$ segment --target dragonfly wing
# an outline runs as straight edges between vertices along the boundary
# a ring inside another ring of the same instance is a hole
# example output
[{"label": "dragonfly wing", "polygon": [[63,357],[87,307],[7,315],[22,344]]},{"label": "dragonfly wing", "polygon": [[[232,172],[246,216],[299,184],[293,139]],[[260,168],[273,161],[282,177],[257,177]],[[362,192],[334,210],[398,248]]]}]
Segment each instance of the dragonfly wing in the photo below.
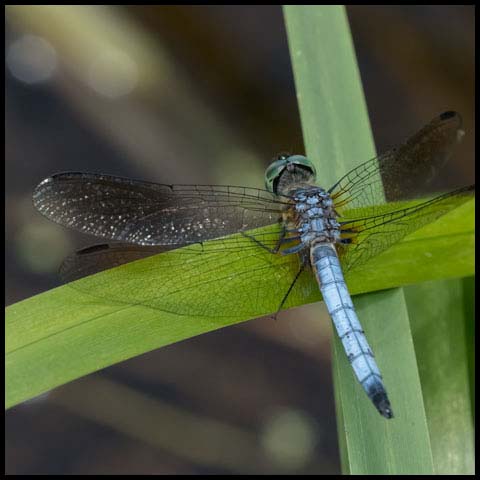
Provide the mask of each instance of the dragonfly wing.
[{"label": "dragonfly wing", "polygon": [[385,203],[385,200],[396,201],[417,198],[425,194],[427,189],[431,186],[438,177],[438,173],[451,156],[454,148],[461,140],[464,134],[461,117],[458,113],[449,111],[440,115],[407,140],[404,144],[364,163],[353,169],[340,179],[329,191],[339,212],[346,208],[350,209],[368,207]]},{"label": "dragonfly wing", "polygon": [[382,214],[350,219],[346,217],[340,219],[341,230],[343,239],[351,238],[352,243],[348,245],[341,245],[339,254],[342,260],[342,268],[346,272],[362,265],[370,259],[384,251],[407,235],[424,226],[456,208],[473,197],[475,189],[474,184],[439,196],[423,202],[412,202],[412,205],[404,208],[398,208],[398,204],[392,203],[383,205]]},{"label": "dragonfly wing", "polygon": [[58,272],[63,281],[67,283],[81,278],[90,275],[163,252],[168,250],[168,247],[160,246],[141,246],[129,244],[116,243],[114,244],[99,244],[87,247],[79,250],[65,258],[60,267]]},{"label": "dragonfly wing", "polygon": [[[95,279],[82,279],[67,285],[90,296],[93,302],[114,305],[124,308],[140,305],[153,309],[182,316],[194,316],[214,319],[221,317],[251,318],[276,312],[301,268],[298,255],[273,255],[250,240],[252,247],[235,249],[229,240],[225,246],[223,238],[200,244],[194,244],[159,255],[154,262],[140,260],[134,269],[114,268],[107,277],[100,276]],[[284,308],[320,299],[320,294],[310,270],[304,269],[287,298]],[[84,255],[95,261],[95,248]]]},{"label": "dragonfly wing", "polygon": [[234,233],[278,222],[282,210],[289,199],[276,196],[266,191],[247,187],[186,185],[165,185],[105,175],[80,173],[63,173],[47,178],[38,185],[33,194],[34,205],[39,211],[50,219],[65,226],[106,239],[141,245],[182,245],[217,238]]},{"label": "dragonfly wing", "polygon": [[[175,245],[162,245],[148,246],[123,243],[116,243],[108,244],[104,243],[91,246],[78,250],[65,258],[59,269],[59,274],[63,281],[67,283],[99,272],[154,255],[176,249]],[[283,231],[281,224],[275,224],[248,232],[230,236],[226,238],[210,240],[207,244],[199,243],[193,245],[189,248],[178,249],[177,254],[184,261],[195,255],[201,255],[207,253],[230,253],[260,249],[267,251],[271,250],[278,246],[278,241]]]}]

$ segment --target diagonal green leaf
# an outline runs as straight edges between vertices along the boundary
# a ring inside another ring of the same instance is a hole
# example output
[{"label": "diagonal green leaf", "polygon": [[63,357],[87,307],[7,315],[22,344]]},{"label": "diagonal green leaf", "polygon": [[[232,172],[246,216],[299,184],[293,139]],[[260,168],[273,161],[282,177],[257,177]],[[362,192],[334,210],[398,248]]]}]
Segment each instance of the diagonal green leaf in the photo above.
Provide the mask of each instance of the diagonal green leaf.
[{"label": "diagonal green leaf", "polygon": [[[176,252],[170,252],[103,272],[30,298],[6,308],[6,404],[7,408],[57,386],[107,366],[159,347],[254,317],[274,312],[278,306],[278,297],[264,298],[255,311],[241,310],[241,303],[232,317],[232,300],[225,296],[223,301],[224,317],[214,318],[180,315],[161,310],[152,302],[123,303],[118,299],[146,291],[156,290],[156,298],[175,290],[175,281],[179,286],[181,280],[172,271],[168,277],[158,277],[162,266]],[[473,234],[470,226],[473,216],[473,202],[468,202],[449,214],[450,224],[455,226],[455,233],[444,237],[442,226],[443,219],[409,237],[366,266],[367,270],[352,273],[347,279],[353,293],[358,293],[387,288],[421,280],[468,275],[473,274]],[[213,281],[219,273],[220,263],[215,271],[205,264],[203,274],[207,287],[201,293],[218,301],[218,283]],[[257,267],[258,258],[253,259],[247,254],[240,256],[230,275],[248,268],[248,262]],[[274,291],[275,267],[273,263],[263,274],[267,283],[264,291]],[[305,303],[305,299],[294,291],[287,306],[294,306]],[[259,286],[253,279],[249,290],[243,294],[253,299]],[[315,287],[310,302],[322,298]],[[123,290],[119,294],[117,286],[121,277]],[[174,301],[182,302],[181,294]]]}]

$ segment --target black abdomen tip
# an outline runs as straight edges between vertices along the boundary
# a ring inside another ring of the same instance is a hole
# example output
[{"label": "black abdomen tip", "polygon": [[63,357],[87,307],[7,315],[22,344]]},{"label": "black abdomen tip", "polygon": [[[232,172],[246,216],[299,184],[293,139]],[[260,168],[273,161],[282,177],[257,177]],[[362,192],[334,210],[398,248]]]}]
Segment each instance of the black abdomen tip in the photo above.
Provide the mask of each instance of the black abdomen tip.
[{"label": "black abdomen tip", "polygon": [[389,400],[385,391],[381,391],[372,396],[372,401],[379,412],[383,416],[388,419],[389,419],[394,417]]}]

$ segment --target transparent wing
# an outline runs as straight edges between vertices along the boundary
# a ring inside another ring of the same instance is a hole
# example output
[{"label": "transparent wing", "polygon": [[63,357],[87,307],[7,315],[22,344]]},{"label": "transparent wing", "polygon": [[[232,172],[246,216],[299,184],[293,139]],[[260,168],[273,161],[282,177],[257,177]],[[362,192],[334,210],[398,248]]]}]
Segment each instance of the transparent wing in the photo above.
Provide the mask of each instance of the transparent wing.
[{"label": "transparent wing", "polygon": [[[64,281],[80,280],[69,285],[91,295],[103,303],[117,303],[126,308],[140,304],[164,311],[178,314],[210,317],[248,315],[276,312],[299,271],[299,260],[295,255],[288,258],[271,254],[283,230],[278,220],[285,203],[264,191],[239,187],[187,186],[169,186],[139,182],[101,175],[63,174],[48,179],[41,183],[34,193],[34,205],[49,218],[63,225],[102,237],[124,241],[118,244],[103,244],[83,249],[66,259],[59,270]],[[167,250],[177,244],[185,244],[189,246],[160,255],[153,268],[150,263],[136,262],[135,268],[125,271],[121,265]],[[306,291],[315,293],[315,282],[305,281],[309,274],[305,272],[296,283],[289,299],[301,295],[303,300]],[[82,277],[120,265],[104,281],[100,276],[94,281],[82,281]],[[248,236],[240,234],[212,240],[238,230],[248,230]],[[249,229],[266,224],[271,224],[267,227]],[[166,247],[155,244],[165,243]]]},{"label": "transparent wing", "polygon": [[65,258],[60,267],[58,272],[63,281],[66,283],[112,268],[151,256],[168,250],[168,247],[158,246],[140,246],[129,244],[116,243],[114,244],[98,244],[81,249]]},{"label": "transparent wing", "polygon": [[[126,308],[136,305],[141,305],[168,313],[209,318],[258,316],[276,312],[300,269],[301,261],[298,255],[281,256],[272,254],[251,240],[237,234],[225,243],[225,239],[212,240],[203,244],[195,244],[159,255],[153,263],[140,260],[127,270],[120,266],[105,278],[101,276],[69,283],[69,286],[92,296],[93,300]],[[69,265],[83,264],[89,266],[103,256],[103,266],[128,256],[129,261],[139,254],[154,254],[153,250],[137,247],[132,252],[127,244],[112,247],[99,246],[83,250]],[[321,299],[313,276],[309,270],[304,270],[289,295],[284,308]],[[248,249],[246,241],[252,245]],[[85,274],[87,269],[80,270]]]},{"label": "transparent wing", "polygon": [[461,128],[462,120],[458,113],[449,111],[439,115],[403,144],[387,152],[360,165],[349,172],[336,183],[329,191],[334,199],[335,206],[340,215],[344,209],[356,209],[375,206],[375,214],[379,215],[389,211],[390,207],[384,205],[386,199],[390,202],[417,198],[426,194],[438,175],[438,173],[450,157],[455,146],[465,134]]},{"label": "transparent wing", "polygon": [[102,238],[140,245],[183,245],[216,238],[278,222],[282,208],[289,200],[284,197],[278,197],[263,190],[243,187],[198,185],[165,185],[106,175],[79,173],[63,173],[47,178],[36,187],[33,196],[34,206],[46,217],[67,227]]},{"label": "transparent wing", "polygon": [[[60,267],[58,272],[62,280],[66,283],[115,267],[154,255],[172,250],[177,247],[170,245],[148,246],[123,243],[108,243],[95,245],[80,249],[65,258]],[[258,249],[271,250],[278,246],[278,240],[283,231],[281,224],[277,224],[251,231],[246,234],[242,234],[209,242],[207,251],[204,251],[203,243],[199,242],[189,249],[177,250],[177,254],[185,255],[185,260],[194,255],[209,254],[222,252],[231,253]]]},{"label": "transparent wing", "polygon": [[[383,214],[362,217],[356,216],[356,211],[351,211],[352,218],[344,217],[340,219],[342,238],[351,240],[351,244],[339,247],[339,254],[342,260],[342,267],[345,273],[362,265],[370,259],[384,251],[407,235],[435,220],[441,216],[456,208],[473,197],[476,186],[472,185],[444,194],[423,202],[410,202],[413,204],[404,208],[399,208],[399,203],[391,203],[384,205]],[[375,207],[370,210],[375,213]],[[363,207],[362,212],[367,211]]]}]

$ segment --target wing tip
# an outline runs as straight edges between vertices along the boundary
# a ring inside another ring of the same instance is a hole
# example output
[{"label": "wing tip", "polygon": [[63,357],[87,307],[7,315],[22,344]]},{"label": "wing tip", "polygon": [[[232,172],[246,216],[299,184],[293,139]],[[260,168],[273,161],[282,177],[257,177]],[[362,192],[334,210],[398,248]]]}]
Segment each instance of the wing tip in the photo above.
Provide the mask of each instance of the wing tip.
[{"label": "wing tip", "polygon": [[456,125],[457,138],[456,139],[459,143],[465,135],[465,130],[463,130],[463,120],[461,114],[456,111],[452,110],[448,110],[437,116],[436,120],[442,123],[444,122],[447,123],[454,122]]},{"label": "wing tip", "polygon": [[440,120],[445,120],[456,117],[461,118],[460,114],[458,112],[451,110],[449,110],[444,112],[439,115]]},{"label": "wing tip", "polygon": [[48,177],[44,179],[34,188],[32,195],[32,199],[33,205],[38,211],[42,212],[42,196],[45,191],[45,187],[53,181],[53,177]]}]

